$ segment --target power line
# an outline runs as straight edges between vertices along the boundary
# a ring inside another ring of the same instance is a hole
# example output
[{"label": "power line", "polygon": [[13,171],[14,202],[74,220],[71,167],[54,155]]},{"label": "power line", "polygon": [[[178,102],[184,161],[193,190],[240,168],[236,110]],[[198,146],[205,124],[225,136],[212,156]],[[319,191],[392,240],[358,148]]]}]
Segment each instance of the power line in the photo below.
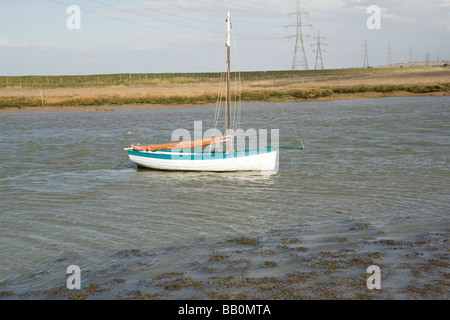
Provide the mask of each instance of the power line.
[{"label": "power line", "polygon": [[[175,32],[175,30],[173,30],[143,23],[138,22],[116,17],[114,16],[87,9],[83,6],[82,10],[91,14],[101,16],[118,21],[136,25],[146,27],[148,28],[161,30],[166,31]],[[70,5],[68,4],[60,1],[54,0],[49,0],[51,1],[58,4],[68,7]],[[187,32],[183,31],[178,31],[176,32],[192,34]]]},{"label": "power line", "polygon": [[[209,2],[202,2],[197,0],[198,3],[203,4],[203,7],[211,7],[215,9],[219,7],[224,9],[229,10],[236,8],[238,10],[248,14],[249,13],[254,14],[252,15],[259,14],[265,15],[269,14],[272,16],[276,15],[280,15],[285,16],[285,13],[279,13],[272,11],[268,11],[264,12],[259,9],[243,6],[250,9],[244,10],[240,9],[233,3],[233,7],[229,6],[223,6],[219,5]],[[282,25],[263,23],[245,20],[237,19],[235,17],[234,21],[250,25],[258,26],[256,27],[260,28],[263,26],[269,28],[278,27],[282,27]],[[199,10],[195,8],[191,8],[172,3],[168,1],[163,1],[164,5],[167,5],[184,11],[188,11],[193,12],[196,14],[204,15]],[[195,18],[189,17],[189,18],[176,15],[159,11],[160,13],[165,14],[176,16],[186,19],[191,19],[197,21],[202,21]],[[127,2],[116,0],[117,1],[125,3]],[[218,17],[214,17],[217,19],[222,19]],[[213,23],[221,24],[222,23],[214,22]],[[211,18],[211,15],[206,15]],[[129,5],[133,4],[128,3]],[[157,11],[152,9],[150,10]]]},{"label": "power line", "polygon": [[255,14],[269,15],[273,16],[274,15],[286,16],[286,13],[275,10],[269,10],[258,8],[247,6],[241,4],[236,2],[229,5],[224,5],[215,3],[211,1],[205,2],[207,1],[196,0],[196,2],[201,3],[202,3],[207,6],[220,7],[229,10],[234,8],[238,10]]},{"label": "power line", "polygon": [[[151,9],[141,6],[129,3],[125,1],[120,1],[116,0],[118,3],[131,5],[140,10],[138,11],[117,6],[97,0],[91,0],[91,1],[118,11],[152,20],[169,25],[176,25],[182,27],[182,28],[173,29],[135,21],[128,19],[120,18],[116,16],[84,8],[83,6],[82,10],[91,14],[101,16],[123,22],[136,25],[159,30],[198,36],[203,36],[203,35],[186,31],[185,28],[194,29],[217,36],[218,35],[223,35],[223,32],[211,30],[206,27],[199,27],[187,24],[171,21],[164,19],[158,18],[153,15],[148,15],[142,12],[143,10],[147,10],[156,12],[164,15],[168,14],[159,10]],[[288,37],[282,36],[264,36],[240,34],[235,37],[238,38],[242,38],[248,40],[276,40],[285,39]],[[66,6],[69,6],[69,4],[56,0],[49,0],[55,3]],[[212,23],[210,22],[193,18],[185,18],[197,22]],[[183,18],[181,15],[171,13],[170,15],[179,18]]]},{"label": "power line", "polygon": [[[201,22],[209,24],[215,24],[222,25],[222,23],[216,22],[207,21],[196,18],[194,18],[191,16],[187,17],[168,12],[157,10],[153,8],[149,8],[144,6],[131,3],[125,1],[115,0],[116,2],[137,8],[149,11],[155,12],[160,14],[172,16],[188,20],[192,20],[196,22]],[[186,10],[187,9],[182,7],[178,6],[177,7],[184,9],[182,10]],[[169,2],[164,2],[165,4],[169,4],[171,3]],[[198,11],[191,9],[190,10],[197,12],[199,12]],[[91,0],[94,1],[95,3],[95,0]],[[170,4],[172,5],[174,5],[175,4]],[[219,18],[215,19],[218,20],[218,19]]]},{"label": "power line", "polygon": [[172,25],[176,25],[188,28],[199,30],[206,32],[217,34],[222,34],[222,32],[219,32],[207,29],[197,27],[189,25],[177,23],[178,22],[169,22],[165,20],[157,18],[140,13],[130,10],[125,9],[96,0],[90,0],[92,1],[108,7],[114,8],[114,9],[129,13],[139,16],[158,21],[165,23],[168,23]]}]

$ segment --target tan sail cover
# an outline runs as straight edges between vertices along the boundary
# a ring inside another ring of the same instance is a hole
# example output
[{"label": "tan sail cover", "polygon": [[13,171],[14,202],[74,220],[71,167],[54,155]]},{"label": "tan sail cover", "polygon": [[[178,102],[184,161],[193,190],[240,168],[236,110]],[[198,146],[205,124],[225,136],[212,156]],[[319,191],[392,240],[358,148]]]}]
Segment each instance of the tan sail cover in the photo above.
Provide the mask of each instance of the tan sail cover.
[{"label": "tan sail cover", "polygon": [[178,149],[198,147],[204,146],[216,143],[224,142],[227,139],[224,137],[215,137],[215,138],[196,140],[169,143],[152,145],[143,146],[139,146],[131,145],[131,149],[138,151],[149,151],[153,152],[159,150],[171,150],[176,148]]}]

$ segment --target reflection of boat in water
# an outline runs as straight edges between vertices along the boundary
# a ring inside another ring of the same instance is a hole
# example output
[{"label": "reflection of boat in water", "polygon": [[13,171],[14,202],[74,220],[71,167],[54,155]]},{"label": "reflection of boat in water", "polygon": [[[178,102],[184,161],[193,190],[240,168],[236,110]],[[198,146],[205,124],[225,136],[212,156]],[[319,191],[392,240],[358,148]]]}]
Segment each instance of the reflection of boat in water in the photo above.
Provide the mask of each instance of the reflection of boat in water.
[{"label": "reflection of boat in water", "polygon": [[227,126],[227,135],[211,138],[154,145],[140,146],[133,145],[129,148],[126,148],[130,160],[139,166],[153,169],[166,170],[197,171],[272,171],[276,170],[277,164],[278,148],[271,147],[249,150],[235,150],[234,143],[234,137],[232,129],[231,101],[230,86],[230,44],[231,22],[229,12],[227,18],[226,56],[227,64],[226,78],[227,86],[227,114],[226,118]]}]

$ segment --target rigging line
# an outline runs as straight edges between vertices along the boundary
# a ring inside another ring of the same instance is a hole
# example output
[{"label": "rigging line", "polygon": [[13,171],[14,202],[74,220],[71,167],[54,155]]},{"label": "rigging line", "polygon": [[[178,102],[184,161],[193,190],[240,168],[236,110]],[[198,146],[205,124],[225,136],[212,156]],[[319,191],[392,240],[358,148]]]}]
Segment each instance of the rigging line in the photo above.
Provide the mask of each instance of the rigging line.
[{"label": "rigging line", "polygon": [[[237,53],[234,55],[237,67],[237,80],[235,77],[235,106],[234,127],[236,131],[239,127],[240,125],[241,111],[242,107],[241,100],[241,81],[240,64],[238,50],[237,44],[234,37],[234,32],[231,33],[232,37],[233,46],[237,49],[233,50]],[[236,113],[236,108],[237,110],[237,116]],[[238,85],[239,91],[237,88]]]},{"label": "rigging line", "polygon": [[[223,60],[222,65],[220,76],[218,92],[218,96],[217,98],[215,111],[213,127],[214,132],[216,132],[217,127],[219,119],[221,106],[222,102],[223,91],[225,80],[225,64],[225,60]],[[214,147],[216,150],[218,143],[216,143],[218,142],[214,143]],[[209,151],[210,153],[213,145],[209,145]]]},{"label": "rigging line", "polygon": [[222,66],[220,76],[218,94],[218,98],[217,98],[215,114],[214,121],[214,129],[218,128],[217,127],[218,122],[220,113],[220,107],[222,99],[223,93],[224,82],[225,74],[225,60],[222,61]]},{"label": "rigging line", "polygon": [[97,0],[90,0],[93,2],[109,7],[114,8],[114,9],[126,12],[139,16],[159,21],[165,23],[176,25],[183,27],[188,28],[199,30],[206,32],[217,34],[222,34],[221,32],[215,31],[210,30],[196,27],[178,23],[174,22],[170,22],[160,19],[146,15],[138,13],[134,11],[121,8],[118,7],[113,5],[107,4]]},{"label": "rigging line", "polygon": [[218,93],[217,97],[216,106],[214,118],[213,129],[217,129],[220,113],[220,107],[222,103],[223,89],[223,85],[224,77],[222,72],[220,77],[219,84]]}]

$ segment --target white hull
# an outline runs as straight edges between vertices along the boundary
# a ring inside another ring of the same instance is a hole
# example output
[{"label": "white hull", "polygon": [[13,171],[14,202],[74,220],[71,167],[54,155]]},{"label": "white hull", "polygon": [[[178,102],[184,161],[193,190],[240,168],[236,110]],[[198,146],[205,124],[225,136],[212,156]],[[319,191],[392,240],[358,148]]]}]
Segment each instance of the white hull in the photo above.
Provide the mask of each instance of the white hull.
[{"label": "white hull", "polygon": [[177,159],[173,152],[168,151],[144,152],[129,152],[129,159],[139,166],[153,169],[164,170],[191,171],[213,171],[217,172],[224,171],[273,171],[277,170],[277,159],[278,151],[275,149],[270,149],[261,153],[257,152],[236,153],[232,155],[219,155],[214,157],[208,156],[202,157],[202,154],[194,153],[183,154],[183,157]]}]

